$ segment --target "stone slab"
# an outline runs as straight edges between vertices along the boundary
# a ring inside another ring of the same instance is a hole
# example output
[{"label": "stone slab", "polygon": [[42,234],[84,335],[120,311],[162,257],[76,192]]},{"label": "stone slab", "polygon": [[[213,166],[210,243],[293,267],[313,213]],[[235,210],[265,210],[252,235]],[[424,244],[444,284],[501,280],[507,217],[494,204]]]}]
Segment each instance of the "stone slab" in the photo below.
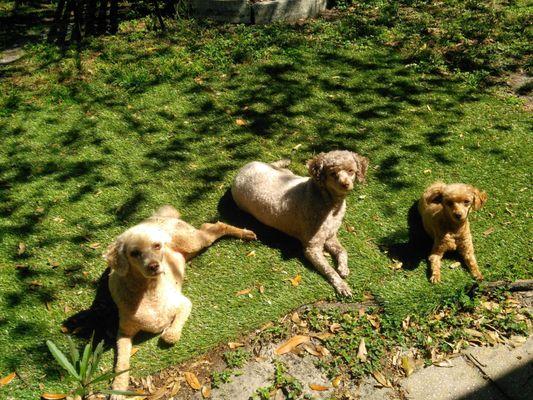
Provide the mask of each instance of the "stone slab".
[{"label": "stone slab", "polygon": [[192,15],[197,18],[208,18],[223,22],[238,23],[244,23],[249,24],[252,20],[252,11],[251,6],[248,0],[192,0],[191,3]]},{"label": "stone slab", "polygon": [[267,0],[252,4],[253,22],[257,24],[266,24],[278,21],[287,21],[289,22],[316,16],[317,14],[326,9],[327,0]]},{"label": "stone slab", "polygon": [[444,367],[431,366],[418,371],[402,382],[402,387],[407,393],[407,398],[411,400],[496,400],[502,400],[502,393],[489,381],[484,379],[480,372],[474,367],[470,365],[460,356],[451,360],[453,367],[448,368]]},{"label": "stone slab", "polygon": [[0,65],[7,64],[11,63],[19,59],[24,56],[24,51],[20,48],[13,48],[3,51],[0,55]]},{"label": "stone slab", "polygon": [[512,400],[528,400],[533,399],[533,337],[531,337],[521,346],[511,349],[505,346],[499,346],[495,348],[485,347],[473,348],[467,352],[472,355],[479,364],[480,369]]}]

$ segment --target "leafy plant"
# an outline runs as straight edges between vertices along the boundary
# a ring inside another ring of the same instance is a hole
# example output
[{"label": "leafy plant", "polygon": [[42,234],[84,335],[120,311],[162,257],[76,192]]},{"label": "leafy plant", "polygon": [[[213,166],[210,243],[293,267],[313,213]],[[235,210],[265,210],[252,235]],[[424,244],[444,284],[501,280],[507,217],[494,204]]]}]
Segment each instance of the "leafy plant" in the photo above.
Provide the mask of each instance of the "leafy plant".
[{"label": "leafy plant", "polygon": [[229,368],[241,368],[246,362],[250,358],[250,353],[243,349],[239,348],[238,350],[225,352],[223,356],[226,363]]},{"label": "leafy plant", "polygon": [[126,395],[128,396],[139,395],[139,393],[130,391],[122,391],[102,389],[96,391],[94,386],[100,383],[109,381],[115,377],[127,371],[128,370],[121,371],[117,373],[109,371],[95,376],[102,355],[104,342],[102,340],[93,350],[93,339],[86,345],[81,356],[79,351],[71,337],[67,336],[69,347],[69,353],[70,359],[62,352],[58,348],[54,342],[47,340],[46,343],[51,353],[60,366],[66,370],[71,378],[76,381],[77,387],[71,390],[70,394],[85,400],[91,395],[97,393]]}]

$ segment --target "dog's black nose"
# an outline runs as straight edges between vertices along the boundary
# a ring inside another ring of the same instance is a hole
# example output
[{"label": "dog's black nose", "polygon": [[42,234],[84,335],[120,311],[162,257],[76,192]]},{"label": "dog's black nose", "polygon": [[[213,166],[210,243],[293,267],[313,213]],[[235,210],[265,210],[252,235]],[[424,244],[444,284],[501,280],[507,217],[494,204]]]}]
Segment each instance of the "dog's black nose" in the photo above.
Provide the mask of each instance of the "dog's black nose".
[{"label": "dog's black nose", "polygon": [[152,262],[148,264],[148,269],[153,272],[156,272],[159,268],[159,263],[157,262]]},{"label": "dog's black nose", "polygon": [[454,213],[454,215],[457,219],[461,219],[462,215],[461,213]]}]

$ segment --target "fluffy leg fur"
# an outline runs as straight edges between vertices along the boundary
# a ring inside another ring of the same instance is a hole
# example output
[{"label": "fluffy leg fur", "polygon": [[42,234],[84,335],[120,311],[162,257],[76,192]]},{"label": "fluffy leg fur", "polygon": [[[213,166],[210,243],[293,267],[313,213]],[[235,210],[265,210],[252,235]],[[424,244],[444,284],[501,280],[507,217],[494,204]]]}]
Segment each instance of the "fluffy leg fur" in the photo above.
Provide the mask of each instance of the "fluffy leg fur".
[{"label": "fluffy leg fur", "polygon": [[429,257],[429,261],[431,269],[431,274],[430,281],[433,283],[437,283],[441,281],[441,262],[444,252],[437,242],[433,247],[433,248]]},{"label": "fluffy leg fur", "polygon": [[180,300],[181,305],[178,309],[173,321],[163,332],[160,338],[167,343],[172,344],[176,343],[180,339],[183,328],[191,312],[192,304],[190,300],[187,297],[183,296]]},{"label": "fluffy leg fur", "polygon": [[335,258],[337,262],[337,266],[338,274],[343,278],[347,277],[349,273],[348,262],[348,258],[347,253],[345,249],[338,240],[337,236],[333,236],[326,241],[325,246],[326,250]]},{"label": "fluffy leg fur", "polygon": [[459,253],[461,254],[472,276],[477,280],[483,280],[483,277],[478,267],[477,261],[473,249],[473,245],[470,240],[470,242],[465,243],[465,245],[458,248]]},{"label": "fluffy leg fur", "polygon": [[318,271],[328,279],[339,294],[343,296],[351,296],[352,294],[351,290],[349,286],[329,264],[329,263],[322,253],[323,249],[319,247],[309,247],[305,249],[305,255],[308,260],[313,264]]},{"label": "fluffy leg fur", "polygon": [[[132,337],[135,335],[125,335],[119,330],[117,341],[117,360],[115,368],[116,373],[130,369],[130,358],[132,346]],[[114,378],[112,389],[115,390],[127,390],[129,385],[129,372],[124,372]],[[111,395],[109,400],[123,400],[125,396],[119,395]]]}]

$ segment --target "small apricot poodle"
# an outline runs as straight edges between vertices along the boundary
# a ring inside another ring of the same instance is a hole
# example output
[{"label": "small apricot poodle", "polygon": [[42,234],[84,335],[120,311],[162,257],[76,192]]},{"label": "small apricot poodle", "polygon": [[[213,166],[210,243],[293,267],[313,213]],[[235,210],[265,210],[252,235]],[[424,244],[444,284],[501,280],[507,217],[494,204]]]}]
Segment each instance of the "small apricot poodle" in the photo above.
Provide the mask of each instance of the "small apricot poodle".
[{"label": "small apricot poodle", "polygon": [[[321,153],[309,161],[307,165],[311,178],[296,175],[285,168],[289,163],[286,159],[270,164],[255,161],[244,166],[235,177],[231,190],[233,198],[238,206],[262,222],[300,240],[303,246],[305,256],[315,267],[322,274],[327,278],[339,294],[351,297],[351,289],[343,279],[349,274],[347,253],[337,238],[337,232],[343,220],[346,208],[345,198],[354,187],[354,181],[363,183],[368,165],[368,159],[352,152],[343,150]],[[323,253],[324,249],[336,259],[338,272],[332,268]]]},{"label": "small apricot poodle", "polygon": [[427,188],[418,203],[418,207],[425,230],[434,241],[429,260],[431,271],[431,283],[441,282],[441,260],[445,252],[457,250],[463,258],[473,277],[479,280],[483,279],[475,257],[468,217],[470,211],[480,209],[487,200],[487,194],[472,186],[460,183],[451,184],[447,185],[441,182],[436,182]]},{"label": "small apricot poodle", "polygon": [[[117,336],[117,351],[115,372],[128,371],[133,337],[140,331],[155,333],[161,333],[161,339],[170,344],[176,343],[180,338],[183,327],[191,311],[192,305],[190,300],[182,294],[181,289],[184,277],[186,261],[221,237],[227,235],[249,240],[257,238],[253,232],[219,222],[212,224],[203,224],[200,229],[196,229],[181,219],[179,213],[172,206],[163,206],[149,218],[125,231],[110,245],[104,255],[111,270],[109,278],[109,287],[111,295],[119,310],[119,328]],[[115,377],[113,384],[113,390],[126,390],[129,383],[129,373],[125,372]],[[114,400],[124,398],[119,395],[111,395]]]}]

